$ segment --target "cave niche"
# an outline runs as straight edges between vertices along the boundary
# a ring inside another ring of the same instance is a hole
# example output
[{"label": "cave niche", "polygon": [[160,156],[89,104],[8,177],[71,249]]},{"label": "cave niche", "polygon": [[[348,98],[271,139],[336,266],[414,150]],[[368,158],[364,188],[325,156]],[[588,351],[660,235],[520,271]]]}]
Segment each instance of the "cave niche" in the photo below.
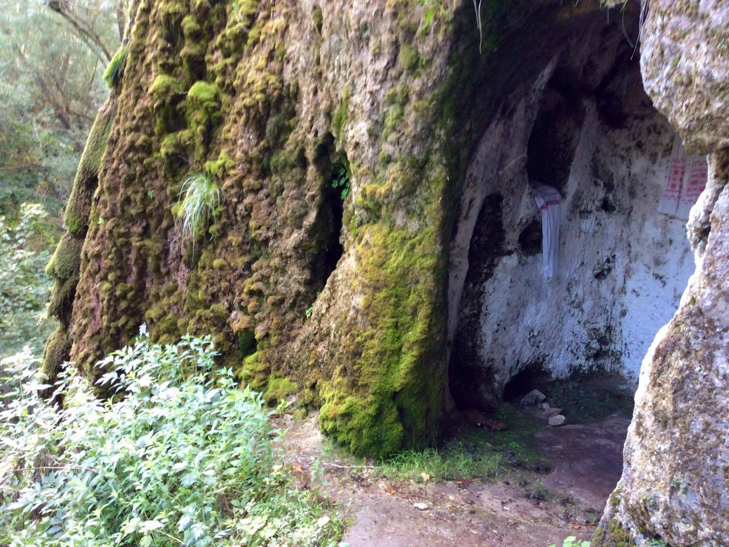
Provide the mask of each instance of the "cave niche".
[{"label": "cave niche", "polygon": [[[450,254],[449,297],[449,388],[457,408],[492,408],[501,403],[506,385],[536,363],[552,379],[587,373],[619,375],[631,383],[638,378],[640,363],[656,333],[672,316],[695,265],[685,234],[685,220],[657,212],[675,134],[666,120],[654,109],[642,87],[638,55],[626,34],[637,34],[638,12],[628,11],[625,21],[606,21],[602,14],[572,22],[564,40],[546,40],[554,45],[552,58],[511,91],[494,119],[490,120],[470,162]],[[530,184],[547,184],[562,194],[557,274],[550,280],[543,278],[542,224]]]}]

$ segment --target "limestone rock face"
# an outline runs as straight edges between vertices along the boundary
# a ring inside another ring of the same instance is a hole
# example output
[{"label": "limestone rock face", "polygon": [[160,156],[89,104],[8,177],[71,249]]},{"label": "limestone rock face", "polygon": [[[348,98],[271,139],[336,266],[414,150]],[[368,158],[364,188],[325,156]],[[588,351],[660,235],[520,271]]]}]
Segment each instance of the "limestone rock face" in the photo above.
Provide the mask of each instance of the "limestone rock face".
[{"label": "limestone rock face", "polygon": [[[637,56],[623,31],[621,18],[606,18],[602,12],[600,17],[582,19],[553,52],[554,57],[532,76],[529,86],[514,87],[505,105],[489,123],[469,164],[449,264],[450,387],[455,399],[471,406],[498,406],[514,377],[545,371],[561,378],[579,370],[610,370],[637,379],[641,362],[657,331],[672,317],[695,266],[685,229],[685,221],[656,211],[664,189],[675,132],[662,115],[655,110],[643,89]],[[552,279],[545,280],[543,272],[542,223],[531,184],[546,184],[560,192],[558,263]],[[638,12],[625,14],[626,26],[637,35]]]},{"label": "limestone rock face", "polygon": [[729,153],[722,151],[711,155],[709,186],[692,213],[689,228],[697,253],[697,270],[683,296],[679,310],[671,322],[660,331],[643,363],[633,419],[625,446],[623,476],[609,503],[595,545],[610,545],[624,536],[640,545],[656,537],[671,545],[726,545],[729,541],[729,291]]},{"label": "limestone rock face", "polygon": [[[135,0],[130,7],[135,19],[127,39],[123,77],[112,83],[113,124],[104,116],[105,142],[88,150],[100,163],[78,179],[70,209],[82,211],[65,226],[74,240],[74,270],[59,279],[55,297],[63,297],[62,328],[49,340],[44,367],[52,375],[67,358],[94,377],[94,361],[131,340],[145,322],[153,340],[167,343],[186,333],[213,334],[223,365],[234,369],[242,381],[274,399],[284,381],[294,381],[302,406],[320,407],[321,428],[354,452],[383,455],[406,445],[424,445],[434,437],[443,406],[446,362],[445,311],[447,249],[455,201],[468,155],[481,122],[496,106],[506,88],[490,85],[488,70],[503,37],[542,7],[558,10],[560,2],[543,0],[515,13],[507,2],[484,10],[482,44],[470,0],[428,4],[407,0],[344,2],[337,0],[196,0]],[[219,195],[211,211],[189,231],[181,230],[189,179]]]},{"label": "limestone rock face", "polygon": [[687,1],[683,0],[651,0],[647,2],[647,13],[642,33],[641,64],[646,90],[653,99],[658,110],[666,116],[681,136],[688,149],[704,153],[729,146],[729,90],[726,83],[729,79],[729,4],[722,0]]},{"label": "limestone rock face", "polygon": [[593,545],[645,545],[654,538],[674,546],[701,545],[720,546],[729,544],[729,149],[726,84],[729,57],[714,29],[721,28],[720,36],[726,36],[729,8],[724,2],[678,2],[651,1],[644,36],[642,68],[647,90],[659,109],[665,112],[687,143],[697,151],[714,151],[709,157],[709,184],[691,213],[687,232],[698,264],[675,316],[657,335],[642,365],[634,415],[624,450],[625,464],[622,478],[610,500]]}]

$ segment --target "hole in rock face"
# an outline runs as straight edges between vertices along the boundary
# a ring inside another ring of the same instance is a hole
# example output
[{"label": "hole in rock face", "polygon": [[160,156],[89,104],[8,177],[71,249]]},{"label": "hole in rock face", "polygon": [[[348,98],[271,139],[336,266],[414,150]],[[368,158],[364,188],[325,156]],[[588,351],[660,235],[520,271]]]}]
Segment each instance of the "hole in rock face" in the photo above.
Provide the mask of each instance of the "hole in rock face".
[{"label": "hole in rock face", "polygon": [[[603,13],[574,22],[563,40],[546,40],[554,46],[554,58],[509,91],[499,112],[487,123],[468,169],[464,203],[479,204],[479,216],[471,232],[467,264],[453,259],[451,268],[461,268],[462,286],[449,286],[449,297],[457,296],[450,342],[449,386],[457,407],[488,409],[551,380],[588,373],[637,379],[641,362],[658,330],[670,320],[695,265],[685,234],[685,220],[658,212],[675,135],[668,122],[654,109],[643,89],[638,56],[627,42],[619,19],[607,21]],[[552,279],[545,279],[542,218],[535,201],[535,184],[546,185],[560,193],[557,261]],[[637,31],[637,13],[626,14],[626,28],[634,35]],[[461,237],[460,226],[467,226],[468,210],[460,212],[455,237]]]},{"label": "hole in rock face", "polygon": [[316,149],[314,163],[324,179],[324,191],[317,221],[316,232],[319,238],[317,251],[314,258],[314,272],[317,290],[321,290],[335,269],[344,251],[340,238],[343,225],[344,203],[348,196],[349,190],[350,167],[346,154],[335,152],[335,143],[333,135],[327,134]]},{"label": "hole in rock face", "polygon": [[540,364],[528,366],[523,370],[511,378],[504,388],[503,397],[504,401],[511,402],[517,402],[534,389],[543,388],[545,378],[549,377]]},{"label": "hole in rock face", "polygon": [[569,177],[579,134],[579,130],[584,121],[584,108],[580,101],[579,93],[555,77],[547,86],[544,92],[539,111],[530,136],[527,151],[527,171],[529,180],[554,187],[561,191],[565,188]]},{"label": "hole in rock face", "polygon": [[[323,277],[326,281],[335,269],[339,260],[343,253],[344,249],[340,241],[340,236],[343,224],[343,206],[342,189],[333,186],[334,180],[330,181],[324,205],[329,210],[325,213],[329,218],[329,234],[325,246],[325,250],[322,263]],[[335,175],[341,177],[346,170],[343,164],[339,162],[333,166]]]},{"label": "hole in rock face", "polygon": [[542,223],[538,220],[533,220],[527,227],[523,229],[519,236],[519,246],[522,252],[526,255],[535,255],[542,252]]}]

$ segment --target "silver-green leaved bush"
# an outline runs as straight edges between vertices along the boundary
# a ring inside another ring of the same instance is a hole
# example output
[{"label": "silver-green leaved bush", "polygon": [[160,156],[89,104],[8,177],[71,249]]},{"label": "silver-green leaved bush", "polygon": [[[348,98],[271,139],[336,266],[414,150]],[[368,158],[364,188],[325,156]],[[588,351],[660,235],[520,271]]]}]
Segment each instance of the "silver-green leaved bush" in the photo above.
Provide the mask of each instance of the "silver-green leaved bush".
[{"label": "silver-green leaved bush", "polygon": [[152,345],[143,328],[138,342],[98,363],[105,370],[99,386],[113,395],[103,400],[96,397],[94,387],[68,367],[56,387],[56,396],[63,399],[62,409],[38,397],[44,386],[37,377],[37,364],[27,352],[0,362],[6,394],[0,406],[0,545],[17,546],[235,546],[244,545],[317,546],[336,545],[343,526],[334,511],[309,492],[296,489],[280,454],[274,449],[279,433],[270,425],[268,412],[259,394],[238,386],[232,371],[214,366],[216,354],[211,339],[186,337],[176,345]]}]

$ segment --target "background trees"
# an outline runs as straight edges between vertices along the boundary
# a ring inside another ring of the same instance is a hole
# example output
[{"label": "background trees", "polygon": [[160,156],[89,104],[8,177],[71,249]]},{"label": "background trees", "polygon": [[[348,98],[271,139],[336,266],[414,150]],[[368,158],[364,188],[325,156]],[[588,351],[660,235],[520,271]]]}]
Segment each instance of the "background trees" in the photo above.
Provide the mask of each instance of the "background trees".
[{"label": "background trees", "polygon": [[0,0],[0,241],[3,257],[3,275],[0,281],[0,357],[18,351],[20,345],[28,343],[34,351],[39,351],[50,326],[44,317],[50,282],[42,271],[58,238],[62,222],[62,209],[71,188],[79,158],[95,114],[108,92],[101,76],[119,45],[127,20],[127,0]]},{"label": "background trees", "polygon": [[55,216],[69,191],[80,153],[96,111],[107,93],[101,77],[108,62],[119,45],[126,19],[125,0],[0,0],[0,114],[0,199],[0,214],[14,214],[22,201],[35,200],[43,202]]}]

